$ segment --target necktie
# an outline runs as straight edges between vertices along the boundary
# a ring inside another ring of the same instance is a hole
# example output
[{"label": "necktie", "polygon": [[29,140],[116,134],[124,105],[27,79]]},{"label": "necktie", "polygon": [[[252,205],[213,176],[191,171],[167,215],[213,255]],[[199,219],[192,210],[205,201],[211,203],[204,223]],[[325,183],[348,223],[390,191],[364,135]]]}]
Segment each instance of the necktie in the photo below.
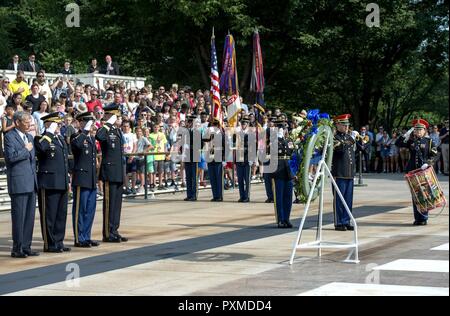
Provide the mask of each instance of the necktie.
[{"label": "necktie", "polygon": [[26,145],[28,142],[26,135],[23,135],[23,140]]}]

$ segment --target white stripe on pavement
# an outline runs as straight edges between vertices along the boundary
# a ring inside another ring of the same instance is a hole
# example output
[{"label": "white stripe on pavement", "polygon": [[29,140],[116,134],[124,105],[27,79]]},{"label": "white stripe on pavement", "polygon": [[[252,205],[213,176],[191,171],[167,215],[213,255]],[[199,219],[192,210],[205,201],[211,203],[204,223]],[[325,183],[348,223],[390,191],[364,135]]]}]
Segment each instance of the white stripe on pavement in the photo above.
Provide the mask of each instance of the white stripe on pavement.
[{"label": "white stripe on pavement", "polygon": [[441,251],[449,251],[449,243],[445,243],[447,244],[444,244],[440,246],[433,248],[430,250]]},{"label": "white stripe on pavement", "polygon": [[401,271],[429,272],[438,272],[449,273],[449,260],[422,260],[404,259],[400,259],[374,268],[373,270],[378,270]]},{"label": "white stripe on pavement", "polygon": [[412,286],[391,285],[373,284],[357,284],[333,282],[335,283],[330,283],[316,289],[303,293],[297,296],[449,296],[449,288]]}]

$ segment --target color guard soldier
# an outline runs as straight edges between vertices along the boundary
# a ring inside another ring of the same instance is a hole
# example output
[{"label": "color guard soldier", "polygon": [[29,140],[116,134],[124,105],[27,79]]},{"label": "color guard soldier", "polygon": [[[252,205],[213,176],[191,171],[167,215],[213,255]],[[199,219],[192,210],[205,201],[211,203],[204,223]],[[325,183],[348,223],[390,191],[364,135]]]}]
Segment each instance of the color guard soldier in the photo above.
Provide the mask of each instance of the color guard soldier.
[{"label": "color guard soldier", "polygon": [[41,226],[44,242],[44,252],[58,253],[67,252],[72,249],[64,246],[64,241],[66,226],[69,184],[68,149],[64,139],[59,133],[59,123],[63,122],[64,116],[62,113],[56,112],[40,118],[45,123],[46,131],[44,135],[35,137],[35,143],[36,155],[38,159],[37,175],[39,192],[38,197],[38,201],[41,220]]},{"label": "color guard soldier", "polygon": [[[412,122],[412,128],[404,135],[399,138],[396,143],[397,146],[403,148],[408,148],[410,152],[410,157],[406,169],[406,173],[421,168],[424,170],[429,166],[433,166],[438,156],[438,151],[436,145],[432,139],[426,134],[429,124],[425,119],[417,119]],[[413,225],[420,226],[427,225],[428,217],[428,213],[424,214],[418,211],[418,210],[413,200],[414,219],[415,218]]]},{"label": "color guard soldier", "polygon": [[[236,145],[237,149],[236,158],[236,165],[238,180],[239,191],[240,199],[237,201],[240,203],[250,203],[250,189],[251,185],[250,180],[251,172],[251,165],[249,161],[249,132],[248,127],[250,121],[248,117],[243,117],[241,121],[241,127],[236,136]],[[241,145],[244,148],[240,148]]]},{"label": "color guard soldier", "polygon": [[290,216],[292,208],[293,194],[293,179],[296,177],[292,173],[289,163],[294,150],[295,149],[293,141],[286,136],[285,129],[285,120],[275,120],[275,124],[278,130],[278,138],[277,136],[278,145],[277,161],[277,170],[272,174],[272,178],[275,212],[276,220],[279,228],[292,228],[293,226],[290,221]]},{"label": "color guard soldier", "polygon": [[100,142],[102,153],[102,158],[100,170],[100,178],[103,182],[103,190],[104,194],[103,207],[103,241],[115,243],[127,242],[128,238],[121,236],[118,231],[120,224],[120,220],[122,205],[123,183],[123,178],[125,163],[123,152],[123,136],[120,128],[122,121],[120,111],[118,105],[113,104],[108,106],[104,107],[104,114],[107,121],[97,132],[96,139]]},{"label": "color guard soldier", "polygon": [[98,242],[91,240],[91,232],[96,209],[97,180],[96,165],[96,161],[97,151],[95,138],[91,135],[91,131],[95,118],[91,112],[86,112],[76,116],[76,120],[80,123],[80,132],[71,136],[71,146],[74,159],[74,166],[72,174],[73,198],[73,208],[72,210],[75,247],[87,248],[100,246]]},{"label": "color guard soldier", "polygon": [[[186,201],[193,202],[197,201],[198,193],[198,163],[200,160],[201,139],[200,130],[195,129],[194,125],[194,121],[197,117],[194,115],[189,115],[186,117],[187,123],[186,129],[187,127],[186,133],[183,137],[182,141],[184,153],[184,157],[183,159],[185,168],[186,178],[187,197],[183,200]],[[200,141],[200,145],[196,143]],[[199,148],[194,148],[197,146]]]},{"label": "color guard soldier", "polygon": [[219,120],[214,119],[212,126],[209,130],[207,134],[207,139],[204,141],[209,143],[209,153],[208,172],[210,180],[213,197],[212,202],[223,202],[224,182],[224,172],[223,163],[225,160],[225,134],[221,128]]},{"label": "color guard soldier", "polygon": [[[334,120],[337,130],[337,131],[334,137],[334,152],[332,166],[332,174],[341,193],[350,211],[352,211],[353,199],[355,168],[355,150],[354,152],[355,138],[349,132],[350,121],[349,123],[350,114],[346,114],[335,117]],[[333,202],[334,216],[335,231],[353,231],[354,229],[350,222],[350,218],[340,198],[333,187],[334,203]]]},{"label": "color guard soldier", "polygon": [[269,121],[269,125],[266,130],[266,149],[265,154],[266,152],[267,161],[263,163],[263,176],[265,188],[267,199],[264,203],[274,203],[274,199],[272,179],[272,173],[268,172],[268,170],[270,163],[270,135],[271,131],[274,132],[276,128],[274,124],[274,118],[270,116]]}]

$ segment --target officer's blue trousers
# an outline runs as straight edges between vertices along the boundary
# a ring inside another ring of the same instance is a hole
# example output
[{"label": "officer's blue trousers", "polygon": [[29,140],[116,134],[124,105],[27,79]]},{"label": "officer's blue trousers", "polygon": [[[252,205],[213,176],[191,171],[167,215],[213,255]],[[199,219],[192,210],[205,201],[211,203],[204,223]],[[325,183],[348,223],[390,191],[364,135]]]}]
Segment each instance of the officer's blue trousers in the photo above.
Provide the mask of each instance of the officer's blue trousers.
[{"label": "officer's blue trousers", "polygon": [[249,163],[245,163],[240,162],[236,163],[237,170],[238,182],[240,198],[242,200],[249,200],[250,192],[250,170],[251,168]]},{"label": "officer's blue trousers", "polygon": [[208,164],[208,172],[210,180],[213,197],[215,199],[223,199],[223,167],[221,162],[212,162]]},{"label": "officer's blue trousers", "polygon": [[266,194],[268,199],[273,201],[274,199],[273,195],[272,182],[272,174],[270,174],[264,173],[263,176],[265,188]]},{"label": "officer's blue trousers", "polygon": [[413,200],[413,205],[414,215],[415,221],[420,222],[424,222],[428,220],[428,212],[425,214],[421,214],[423,213],[419,212]]},{"label": "officer's blue trousers", "polygon": [[[341,200],[339,196],[336,192],[333,185],[332,189],[334,197],[334,201],[333,205],[334,211],[334,218],[335,226],[350,225],[350,217],[347,212],[344,205]],[[350,211],[352,211],[353,200],[354,180],[352,179],[345,179],[337,178],[335,180],[340,191]]]},{"label": "officer's blue trousers", "polygon": [[293,192],[293,180],[287,180],[273,179],[273,184],[275,188],[274,190],[275,200],[274,198],[275,207],[277,212],[278,222],[288,222],[290,218],[291,208],[292,210]]},{"label": "officer's blue trousers", "polygon": [[91,232],[96,210],[96,199],[97,189],[89,189],[78,187],[73,187],[73,207],[72,212],[73,226],[75,239],[75,243],[82,243],[91,240]]},{"label": "officer's blue trousers", "polygon": [[190,199],[197,199],[197,185],[198,187],[197,179],[198,163],[194,162],[185,162],[186,182],[187,194],[187,198]]}]

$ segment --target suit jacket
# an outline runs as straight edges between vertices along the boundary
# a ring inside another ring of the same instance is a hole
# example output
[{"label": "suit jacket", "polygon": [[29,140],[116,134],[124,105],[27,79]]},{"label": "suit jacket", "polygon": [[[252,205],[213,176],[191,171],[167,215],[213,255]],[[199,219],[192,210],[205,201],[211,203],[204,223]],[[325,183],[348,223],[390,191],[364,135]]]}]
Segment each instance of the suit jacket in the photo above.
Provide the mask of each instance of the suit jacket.
[{"label": "suit jacket", "polygon": [[20,62],[17,66],[17,69],[14,68],[14,64],[13,63],[9,63],[7,67],[7,70],[11,70],[16,71],[21,70],[21,66]]},{"label": "suit jacket", "polygon": [[67,190],[69,181],[68,174],[69,170],[68,163],[68,149],[65,141],[63,137],[46,132],[43,136],[35,138],[34,143],[35,142],[36,153],[38,158],[38,170],[37,174],[38,180],[38,185],[40,189],[57,190]]},{"label": "suit jacket", "polygon": [[34,71],[33,69],[30,62],[28,61],[21,63],[21,70],[25,71],[26,72],[39,72],[41,70],[41,66],[36,62],[34,62],[35,67]]},{"label": "suit jacket", "polygon": [[94,138],[84,132],[80,132],[71,136],[71,146],[74,157],[74,166],[72,174],[72,185],[93,190],[96,188],[97,181],[96,164],[96,154],[97,156],[96,142]]},{"label": "suit jacket", "polygon": [[[119,76],[120,74],[120,68],[117,62],[112,62],[111,65],[111,67],[115,68],[113,70],[109,72],[109,75],[115,75]],[[107,74],[107,65],[104,65],[102,72],[103,74]]]},{"label": "suit jacket", "polygon": [[[23,140],[15,129],[4,135],[5,156],[8,190],[9,195],[35,192],[37,188],[35,149],[29,151],[25,148]],[[33,137],[29,134],[27,134],[28,142],[33,143]]]}]

